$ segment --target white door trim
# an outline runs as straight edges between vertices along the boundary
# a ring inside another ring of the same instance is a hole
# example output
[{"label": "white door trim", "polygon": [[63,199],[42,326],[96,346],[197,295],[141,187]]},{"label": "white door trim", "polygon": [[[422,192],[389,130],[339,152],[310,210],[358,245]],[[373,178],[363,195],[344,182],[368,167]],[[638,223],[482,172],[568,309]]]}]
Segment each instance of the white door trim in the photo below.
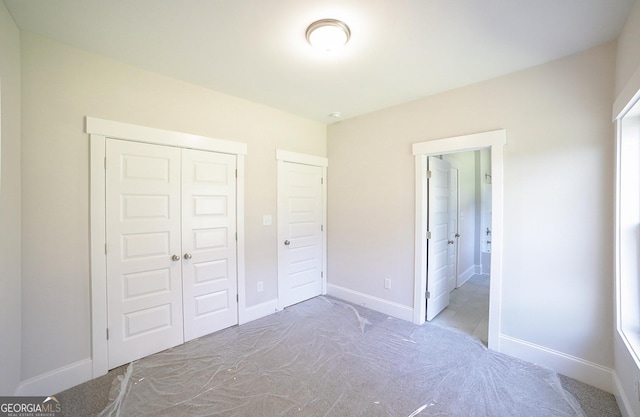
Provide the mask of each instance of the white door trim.
[{"label": "white door trim", "polygon": [[[276,155],[278,174],[278,183],[283,167],[283,163],[287,162],[322,167],[322,176],[324,180],[322,184],[322,222],[324,226],[322,234],[322,268],[323,272],[322,283],[322,294],[327,294],[327,213],[327,176],[328,158],[304,154],[281,150],[276,150]],[[283,302],[283,297],[281,293],[280,277],[278,277],[278,310],[284,309]],[[285,239],[281,232],[279,224],[277,230],[277,236],[278,242],[277,246],[279,251],[281,246],[279,243]],[[280,207],[277,207],[277,213],[280,213]],[[280,260],[280,253],[277,258]]]},{"label": "white door trim", "polygon": [[425,301],[427,268],[426,263],[426,237],[427,227],[426,208],[424,200],[427,188],[426,178],[422,178],[422,172],[426,169],[427,155],[441,155],[464,151],[472,151],[489,148],[491,153],[492,181],[492,217],[493,221],[492,242],[491,273],[488,343],[489,348],[499,351],[502,274],[503,232],[503,195],[504,173],[503,148],[506,143],[506,129],[417,143],[413,144],[413,154],[415,158],[416,188],[415,264],[413,322],[420,325],[425,322],[426,305]]},{"label": "white door trim", "polygon": [[90,117],[86,117],[86,133],[101,135],[110,138],[127,140],[162,145],[232,154],[241,155],[247,155],[247,145],[243,143],[172,131],[113,121]]},{"label": "white door trim", "polygon": [[325,168],[325,170],[323,170],[323,174],[326,173],[326,169],[328,166],[328,159],[324,157],[293,152],[281,150],[276,150],[276,160],[279,161],[296,163],[308,165],[317,166]]},{"label": "white door trim", "polygon": [[112,121],[90,117],[86,117],[86,131],[89,135],[90,145],[90,259],[91,291],[92,355],[93,378],[106,374],[108,370],[108,356],[106,335],[107,319],[106,267],[105,246],[106,239],[105,162],[105,147],[107,138],[113,138],[169,146],[233,154],[237,155],[237,231],[238,235],[237,248],[237,264],[238,294],[242,295],[238,307],[239,323],[246,322],[245,279],[244,216],[244,160],[247,153],[247,145],[242,143],[171,131]]}]

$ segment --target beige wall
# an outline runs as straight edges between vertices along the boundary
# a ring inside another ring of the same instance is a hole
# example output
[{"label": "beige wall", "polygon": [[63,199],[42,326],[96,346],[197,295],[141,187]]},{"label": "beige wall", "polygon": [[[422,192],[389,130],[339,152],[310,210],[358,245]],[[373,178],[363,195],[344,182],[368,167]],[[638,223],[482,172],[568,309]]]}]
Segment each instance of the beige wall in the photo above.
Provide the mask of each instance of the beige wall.
[{"label": "beige wall", "polygon": [[[612,338],[613,308],[612,256],[614,131],[610,116],[614,85],[615,43],[610,43],[557,61],[496,79],[440,94],[332,125],[328,128],[329,184],[329,283],[392,303],[412,307],[414,274],[414,231],[415,187],[412,143],[498,129],[507,129],[504,163],[504,252],[501,325],[503,334],[607,367],[613,366]],[[393,278],[392,290],[384,290],[383,277]]]},{"label": "beige wall", "polygon": [[[630,81],[634,73],[640,70],[640,2],[637,1],[627,20],[618,42],[616,65],[616,95],[622,93],[624,88]],[[620,384],[621,392],[617,394],[618,403],[634,414],[640,417],[640,400],[638,399],[636,382],[640,380],[640,370],[631,356],[618,332],[612,332],[615,344],[615,371]],[[635,89],[640,87],[636,84]]]},{"label": "beige wall", "polygon": [[[276,215],[276,148],[326,157],[326,125],[129,66],[66,46],[32,34],[22,32],[23,131],[23,297],[25,301],[23,321],[22,374],[25,379],[90,357],[89,218],[89,158],[88,137],[84,132],[84,116],[89,116],[247,143],[246,174],[246,296],[248,306],[277,298],[276,226],[262,226],[262,214]],[[256,293],[256,281],[264,281],[264,292]]]},{"label": "beige wall", "polygon": [[0,156],[0,330],[0,395],[13,395],[20,380],[21,308],[21,253],[20,142],[20,43],[19,32],[3,2],[0,2],[0,106],[1,111]]}]

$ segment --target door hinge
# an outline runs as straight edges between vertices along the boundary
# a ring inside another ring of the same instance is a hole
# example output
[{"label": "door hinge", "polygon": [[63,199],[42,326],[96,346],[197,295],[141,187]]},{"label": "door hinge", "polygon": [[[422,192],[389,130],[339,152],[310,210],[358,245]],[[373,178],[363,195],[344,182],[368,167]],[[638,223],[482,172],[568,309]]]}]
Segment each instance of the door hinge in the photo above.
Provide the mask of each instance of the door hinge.
[{"label": "door hinge", "polygon": [[238,241],[238,234],[236,231],[235,236],[235,240]]},{"label": "door hinge", "polygon": [[239,170],[235,169],[235,176],[237,179],[238,175],[238,171]]},{"label": "door hinge", "polygon": [[432,178],[432,172],[431,170],[427,170],[426,173],[426,178],[428,179]]},{"label": "door hinge", "polygon": [[104,167],[106,171],[107,165],[107,159],[105,156],[104,161]]},{"label": "door hinge", "polygon": [[236,294],[236,301],[239,302],[239,294]]},{"label": "door hinge", "polygon": [[324,180],[322,176],[321,178],[321,185],[325,184],[324,183]]},{"label": "door hinge", "polygon": [[107,254],[107,244],[105,243],[104,247],[105,255]]},{"label": "door hinge", "polygon": [[321,278],[323,278],[324,277],[323,272],[322,270],[321,272]]},{"label": "door hinge", "polygon": [[430,231],[426,231],[426,239],[431,239],[432,237],[432,233]]},{"label": "door hinge", "polygon": [[425,298],[428,299],[430,298],[430,293],[431,292],[427,291],[425,293]]},{"label": "door hinge", "polygon": [[106,339],[109,340],[109,330],[107,327],[106,332]]},{"label": "door hinge", "polygon": [[321,225],[321,233],[323,230],[323,225]]}]

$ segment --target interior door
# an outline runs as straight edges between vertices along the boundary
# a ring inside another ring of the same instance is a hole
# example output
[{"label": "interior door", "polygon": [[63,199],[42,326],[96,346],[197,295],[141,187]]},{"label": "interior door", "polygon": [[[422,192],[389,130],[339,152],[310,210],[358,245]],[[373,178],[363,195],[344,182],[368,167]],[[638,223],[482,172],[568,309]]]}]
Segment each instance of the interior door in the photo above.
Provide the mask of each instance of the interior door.
[{"label": "interior door", "polygon": [[281,308],[289,306],[322,294],[323,266],[323,218],[322,167],[286,162],[282,161],[278,171],[278,235],[280,240],[278,254],[279,261],[278,276],[278,294]]},{"label": "interior door", "polygon": [[108,313],[108,360],[110,369],[131,361],[182,343],[183,339],[180,246],[180,204],[180,149],[118,140],[108,139],[106,143],[106,249]]},{"label": "interior door", "polygon": [[236,156],[224,154],[184,149],[182,153],[182,241],[184,332],[185,341],[193,339],[233,325],[238,324],[237,307],[236,241]]},{"label": "interior door", "polygon": [[459,169],[451,167],[450,172],[450,181],[449,222],[448,255],[448,286],[449,292],[453,291],[457,286],[458,268],[458,240],[459,236],[458,229],[458,225],[459,209],[458,205],[459,185]]},{"label": "interior door", "polygon": [[450,201],[450,163],[434,157],[428,157],[428,168],[430,175],[428,182],[428,230],[430,235],[427,242],[427,307],[426,320],[431,320],[449,305],[449,291],[448,287],[449,267],[449,254],[448,250],[450,213],[449,209]]}]

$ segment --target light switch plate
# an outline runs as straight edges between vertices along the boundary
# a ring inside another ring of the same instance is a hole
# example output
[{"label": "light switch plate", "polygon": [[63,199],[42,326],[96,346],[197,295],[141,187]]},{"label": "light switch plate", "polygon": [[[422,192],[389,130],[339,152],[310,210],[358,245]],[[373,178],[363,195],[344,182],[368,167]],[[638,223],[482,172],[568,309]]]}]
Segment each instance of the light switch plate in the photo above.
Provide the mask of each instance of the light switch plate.
[{"label": "light switch plate", "polygon": [[266,226],[272,225],[272,216],[270,215],[264,215],[263,218],[263,225]]}]

